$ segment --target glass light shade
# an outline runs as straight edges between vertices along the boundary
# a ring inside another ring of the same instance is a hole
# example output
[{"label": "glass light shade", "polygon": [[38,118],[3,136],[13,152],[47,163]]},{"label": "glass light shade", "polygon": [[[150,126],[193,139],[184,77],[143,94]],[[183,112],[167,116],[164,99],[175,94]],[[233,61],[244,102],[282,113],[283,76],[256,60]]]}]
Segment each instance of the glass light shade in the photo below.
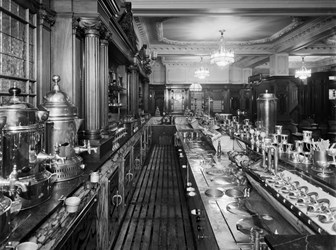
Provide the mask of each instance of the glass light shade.
[{"label": "glass light shade", "polygon": [[304,80],[311,76],[311,69],[308,70],[305,66],[304,63],[304,58],[302,58],[302,67],[298,70],[295,71],[295,77],[300,79],[303,80]]},{"label": "glass light shade", "polygon": [[201,67],[195,71],[194,76],[200,79],[204,79],[210,75],[209,71],[206,67],[205,69],[203,66]]},{"label": "glass light shade", "polygon": [[197,92],[202,91],[202,86],[198,83],[195,83],[191,84],[191,85],[189,89],[191,91]]},{"label": "glass light shade", "polygon": [[213,65],[215,63],[217,66],[222,67],[234,63],[234,52],[231,50],[227,50],[225,47],[225,43],[223,33],[224,35],[225,30],[220,30],[221,36],[219,42],[219,49],[210,55],[210,61]]}]

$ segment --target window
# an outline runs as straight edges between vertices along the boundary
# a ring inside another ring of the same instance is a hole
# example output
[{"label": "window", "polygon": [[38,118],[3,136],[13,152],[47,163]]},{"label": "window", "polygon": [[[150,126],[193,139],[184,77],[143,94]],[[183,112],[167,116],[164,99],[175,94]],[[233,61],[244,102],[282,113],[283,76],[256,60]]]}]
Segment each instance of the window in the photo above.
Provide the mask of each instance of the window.
[{"label": "window", "polygon": [[36,82],[36,15],[28,9],[21,6],[12,0],[0,0],[0,103],[6,102],[9,98],[8,89],[15,86],[21,89],[20,99],[23,101],[28,102],[36,106],[36,91],[37,89]]}]

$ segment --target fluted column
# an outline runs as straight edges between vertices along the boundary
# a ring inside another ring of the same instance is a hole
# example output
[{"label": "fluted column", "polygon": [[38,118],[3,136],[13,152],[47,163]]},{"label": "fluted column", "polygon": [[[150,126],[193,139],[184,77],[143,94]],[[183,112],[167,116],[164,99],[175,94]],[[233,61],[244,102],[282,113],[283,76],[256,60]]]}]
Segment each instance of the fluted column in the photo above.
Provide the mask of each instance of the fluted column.
[{"label": "fluted column", "polygon": [[107,37],[104,37],[104,39],[100,40],[100,97],[101,95],[100,101],[100,107],[101,125],[102,133],[106,132],[108,129],[108,83],[109,79],[108,74],[108,42]]},{"label": "fluted column", "polygon": [[84,65],[85,63],[84,91],[85,103],[84,107],[85,123],[85,132],[84,136],[89,139],[100,139],[100,134],[101,124],[100,99],[101,93],[99,83],[99,55],[100,47],[99,34],[100,36],[99,30],[102,23],[96,18],[80,18],[79,26],[83,28],[85,32]]},{"label": "fluted column", "polygon": [[138,114],[138,104],[139,100],[138,95],[139,95],[138,76],[138,68],[135,66],[130,66],[128,69],[130,75],[129,76],[129,89],[130,103],[129,101],[130,106],[130,110],[132,115]]}]

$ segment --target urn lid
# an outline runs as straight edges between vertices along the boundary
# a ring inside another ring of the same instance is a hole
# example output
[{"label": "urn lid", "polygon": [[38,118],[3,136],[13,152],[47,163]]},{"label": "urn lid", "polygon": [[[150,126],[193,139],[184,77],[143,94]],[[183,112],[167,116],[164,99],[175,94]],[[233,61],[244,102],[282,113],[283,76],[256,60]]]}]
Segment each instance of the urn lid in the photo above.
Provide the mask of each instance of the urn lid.
[{"label": "urn lid", "polygon": [[265,93],[263,93],[259,94],[259,98],[258,96],[257,101],[272,100],[277,100],[277,96],[276,98],[275,94],[271,93],[268,93],[268,90],[266,90]]},{"label": "urn lid", "polygon": [[[7,102],[0,105],[0,117],[6,117],[5,125],[4,129],[10,129],[14,128],[17,129],[17,127],[24,129],[30,128],[32,126],[36,126],[40,123],[44,122],[48,117],[48,111],[40,110],[32,105],[32,104],[21,101],[18,95],[20,94],[21,90],[15,86],[9,89],[10,98]],[[2,124],[1,120],[0,124]]]},{"label": "urn lid", "polygon": [[44,101],[41,105],[43,108],[49,111],[49,119],[63,117],[63,118],[70,117],[76,117],[77,115],[77,108],[71,103],[67,94],[60,89],[59,83],[61,79],[59,75],[55,75],[51,78],[54,83],[53,87],[51,92],[47,93],[45,97],[44,96]]},{"label": "urn lid", "polygon": [[24,102],[20,100],[19,96],[21,92],[21,89],[14,86],[8,90],[10,97],[8,101],[3,103],[0,107],[1,110],[8,109],[22,110],[23,112],[24,110],[31,111],[29,110],[35,111],[38,109],[32,105],[32,104]]}]

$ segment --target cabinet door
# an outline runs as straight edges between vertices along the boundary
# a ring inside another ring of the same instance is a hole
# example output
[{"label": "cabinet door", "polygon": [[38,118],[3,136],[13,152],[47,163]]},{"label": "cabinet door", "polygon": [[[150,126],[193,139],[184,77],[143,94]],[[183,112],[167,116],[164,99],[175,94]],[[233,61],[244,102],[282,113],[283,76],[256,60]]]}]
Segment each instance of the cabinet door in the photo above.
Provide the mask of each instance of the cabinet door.
[{"label": "cabinet door", "polygon": [[141,151],[142,151],[141,140],[139,139],[137,143],[134,146],[134,150],[132,164],[132,170],[133,174],[132,185],[134,187],[137,181],[141,168],[142,163],[141,158],[142,160]]},{"label": "cabinet door", "polygon": [[125,156],[124,163],[124,194],[125,202],[126,206],[128,204],[131,197],[132,183],[134,176],[131,165],[131,153],[129,153]]},{"label": "cabinet door", "polygon": [[56,249],[68,250],[67,249],[71,250],[75,249],[80,250],[93,250],[97,249],[97,239],[96,216],[97,204],[96,198],[91,200],[87,207],[79,214],[78,219],[71,229],[69,229],[70,234],[65,235],[67,238],[59,244]]},{"label": "cabinet door", "polygon": [[109,186],[108,191],[109,189],[108,200],[109,207],[108,210],[108,226],[109,242],[109,246],[111,246],[112,245],[116,235],[118,229],[119,223],[118,224],[119,214],[119,207],[122,202],[122,198],[120,194],[119,193],[119,171],[117,170],[111,177],[109,180]]}]

